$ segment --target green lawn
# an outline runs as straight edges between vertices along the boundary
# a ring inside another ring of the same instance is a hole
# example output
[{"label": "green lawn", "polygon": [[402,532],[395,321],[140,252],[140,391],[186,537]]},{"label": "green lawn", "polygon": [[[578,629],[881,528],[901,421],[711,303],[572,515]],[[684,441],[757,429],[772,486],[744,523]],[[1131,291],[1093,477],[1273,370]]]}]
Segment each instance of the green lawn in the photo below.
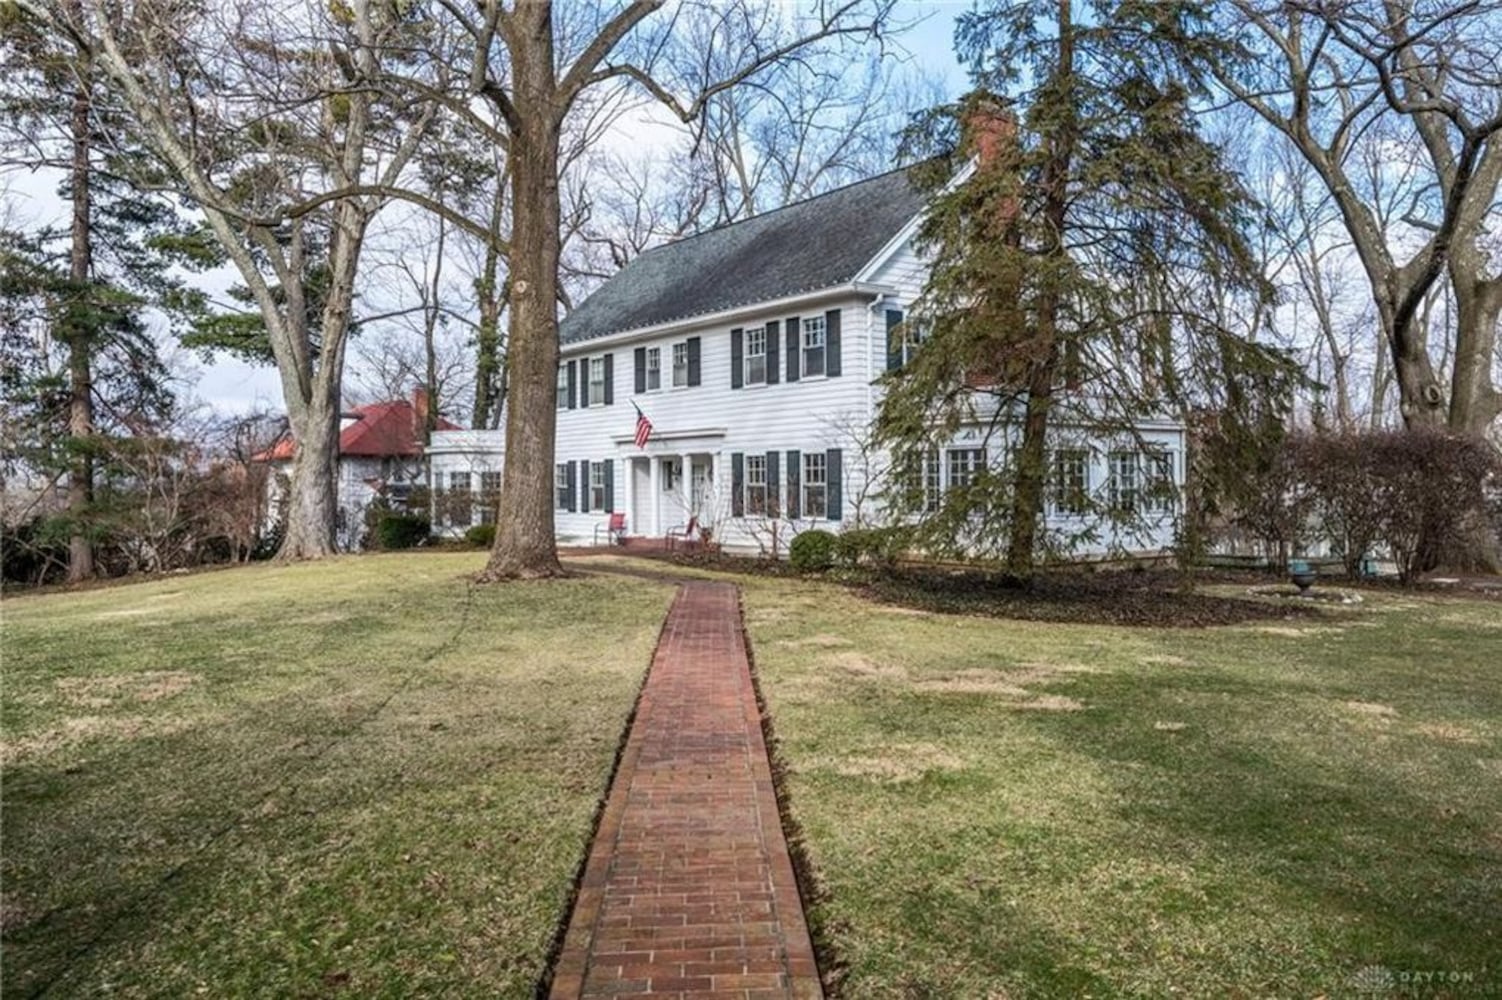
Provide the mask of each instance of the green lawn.
[{"label": "green lawn", "polygon": [[1042,624],[932,615],[876,606],[832,585],[745,580],[749,624],[761,684],[790,773],[791,805],[824,888],[813,922],[847,967],[841,993],[850,1000],[1112,996],[1289,997],[1343,996],[1413,974],[1445,974],[1401,995],[1502,995],[1502,604],[1382,594],[1321,619],[1178,631]]},{"label": "green lawn", "polygon": [[90,996],[530,996],[546,959],[616,747],[671,594],[667,586],[613,578],[469,589],[464,575],[481,567],[480,553],[361,557],[291,568],[256,567],[90,591],[8,599],[4,606],[3,973],[6,995]]}]

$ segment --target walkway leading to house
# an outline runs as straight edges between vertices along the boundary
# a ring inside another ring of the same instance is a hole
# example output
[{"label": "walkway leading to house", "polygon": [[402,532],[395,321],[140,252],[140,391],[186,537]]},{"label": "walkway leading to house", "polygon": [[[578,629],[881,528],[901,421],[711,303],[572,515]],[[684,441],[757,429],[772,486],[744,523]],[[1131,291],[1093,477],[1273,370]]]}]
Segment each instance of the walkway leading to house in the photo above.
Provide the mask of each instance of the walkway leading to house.
[{"label": "walkway leading to house", "polygon": [[809,936],[779,815],[744,643],[736,588],[728,584],[695,581],[685,584],[671,607],[590,855],[553,979],[553,1000],[587,997],[718,998],[815,1000],[822,997]]}]

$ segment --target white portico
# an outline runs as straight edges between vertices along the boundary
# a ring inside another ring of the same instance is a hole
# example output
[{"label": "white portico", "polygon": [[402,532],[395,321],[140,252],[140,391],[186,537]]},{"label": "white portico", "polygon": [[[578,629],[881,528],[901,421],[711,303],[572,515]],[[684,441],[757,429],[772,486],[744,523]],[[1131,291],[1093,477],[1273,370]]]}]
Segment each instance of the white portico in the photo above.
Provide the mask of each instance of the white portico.
[{"label": "white portico", "polygon": [[615,440],[628,473],[625,479],[624,509],[627,516],[627,534],[660,537],[693,521],[699,526],[713,529],[718,518],[717,472],[727,430],[722,427],[655,430],[644,448],[636,449],[633,435],[618,436]]}]

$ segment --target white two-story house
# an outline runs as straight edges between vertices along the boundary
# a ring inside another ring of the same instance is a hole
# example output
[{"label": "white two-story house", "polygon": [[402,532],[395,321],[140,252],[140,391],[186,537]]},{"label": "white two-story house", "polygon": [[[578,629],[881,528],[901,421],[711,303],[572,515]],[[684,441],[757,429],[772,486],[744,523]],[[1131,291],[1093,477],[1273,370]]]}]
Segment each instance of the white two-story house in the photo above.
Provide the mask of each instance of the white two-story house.
[{"label": "white two-story house", "polygon": [[[626,535],[657,538],[695,523],[729,550],[780,553],[799,530],[883,523],[881,496],[891,462],[871,441],[883,373],[904,363],[903,316],[922,291],[927,272],[912,244],[925,202],[902,171],[896,171],[645,252],[622,269],[561,322],[555,465],[556,526],[560,544],[600,540],[611,513],[624,513]],[[1049,522],[1067,533],[1081,514],[1066,497],[1088,491],[1120,505],[1160,505],[1128,538],[1107,527],[1084,551],[1153,551],[1171,545],[1175,518],[1161,481],[1183,482],[1184,434],[1180,424],[1144,421],[1124,440],[1087,440],[1061,424],[1052,460],[1060,497],[1048,509]],[[472,490],[482,481],[498,487],[504,432],[436,432],[429,451],[435,491]],[[986,466],[1007,461],[1012,439],[978,425],[964,429],[926,464],[925,485],[936,494]],[[637,443],[638,409],[652,425],[645,443]],[[488,520],[489,510],[460,515],[458,520]],[[462,525],[435,523],[435,529],[456,534]]]}]

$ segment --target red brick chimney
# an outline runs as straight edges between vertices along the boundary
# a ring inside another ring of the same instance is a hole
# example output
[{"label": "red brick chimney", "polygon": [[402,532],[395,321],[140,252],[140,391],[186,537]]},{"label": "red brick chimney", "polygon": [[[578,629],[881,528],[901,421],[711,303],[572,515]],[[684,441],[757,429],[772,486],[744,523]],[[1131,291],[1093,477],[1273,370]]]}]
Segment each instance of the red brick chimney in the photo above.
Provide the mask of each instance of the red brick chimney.
[{"label": "red brick chimney", "polygon": [[430,404],[429,395],[425,387],[419,387],[414,390],[412,401],[414,426],[413,430],[419,440],[425,440],[425,436]]},{"label": "red brick chimney", "polygon": [[970,95],[962,114],[962,147],[977,159],[979,167],[984,170],[1008,160],[1015,160],[1017,153],[1017,125],[1014,113],[997,98],[983,92]]}]

